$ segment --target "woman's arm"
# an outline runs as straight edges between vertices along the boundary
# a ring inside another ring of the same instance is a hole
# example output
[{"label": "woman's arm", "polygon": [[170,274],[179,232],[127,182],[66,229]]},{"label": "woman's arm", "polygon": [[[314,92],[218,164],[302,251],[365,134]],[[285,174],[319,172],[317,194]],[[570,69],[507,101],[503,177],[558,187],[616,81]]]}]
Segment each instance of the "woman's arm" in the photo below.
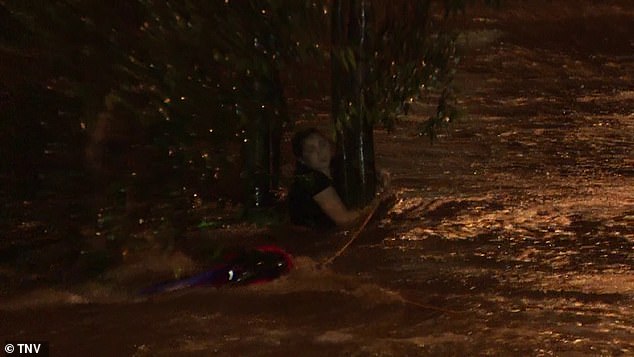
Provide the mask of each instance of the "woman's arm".
[{"label": "woman's arm", "polygon": [[352,211],[347,209],[341,200],[335,189],[331,186],[330,186],[313,196],[313,198],[322,210],[327,215],[339,226],[347,226],[351,225],[358,220],[361,215],[361,211]]}]

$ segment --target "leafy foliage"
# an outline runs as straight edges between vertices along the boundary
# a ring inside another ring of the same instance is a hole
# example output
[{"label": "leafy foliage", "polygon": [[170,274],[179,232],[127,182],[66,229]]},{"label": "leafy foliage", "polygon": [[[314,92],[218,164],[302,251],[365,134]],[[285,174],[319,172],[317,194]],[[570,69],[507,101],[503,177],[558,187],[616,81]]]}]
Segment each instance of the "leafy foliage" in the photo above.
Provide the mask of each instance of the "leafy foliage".
[{"label": "leafy foliage", "polygon": [[[277,76],[287,63],[299,61],[315,52],[304,26],[323,21],[322,8],[310,2],[284,1],[211,1],[177,0],[167,1],[141,0],[122,2],[74,1],[68,0],[43,3],[27,1],[2,1],[0,13],[11,31],[3,32],[4,38],[0,51],[10,59],[9,64],[1,67],[3,89],[15,96],[20,96],[19,88],[33,86],[42,88],[44,95],[72,98],[80,115],[72,125],[90,132],[96,125],[99,115],[115,102],[120,109],[131,114],[128,119],[137,122],[134,126],[148,133],[149,142],[142,143],[160,151],[160,158],[214,176],[217,165],[233,154],[226,151],[225,144],[239,145],[246,137],[245,127],[265,107],[273,107],[286,122],[284,97]],[[254,85],[257,80],[265,84]]]},{"label": "leafy foliage", "polygon": [[[311,83],[298,83],[292,75],[307,64],[325,69],[329,61],[339,61],[347,72],[354,72],[361,60],[369,71],[363,85],[369,123],[393,126],[397,117],[407,111],[408,103],[424,93],[420,87],[443,90],[439,113],[428,122],[428,132],[453,115],[450,81],[457,58],[453,44],[454,36],[446,25],[444,13],[431,1],[372,1],[376,16],[363,54],[349,47],[331,48],[328,42],[328,21],[333,1],[257,0],[133,0],[124,2],[65,0],[46,2],[0,0],[0,55],[4,58],[0,70],[2,150],[9,153],[2,169],[33,190],[37,181],[50,180],[49,170],[59,177],[69,195],[76,190],[75,184],[88,176],[82,164],[87,160],[104,164],[103,155],[116,158],[107,162],[110,172],[99,171],[106,195],[118,196],[103,205],[122,204],[129,200],[179,199],[184,207],[199,206],[200,197],[220,196],[228,192],[211,192],[224,179],[237,198],[234,177],[240,169],[267,182],[266,190],[274,186],[281,129],[289,120],[286,101],[289,95],[297,95]],[[445,1],[448,14],[464,6],[464,1]],[[11,162],[22,162],[20,169],[11,168]],[[77,172],[70,181],[67,176],[69,169]],[[48,189],[61,189],[60,185],[50,184]],[[240,160],[241,153],[248,153],[245,160]],[[110,133],[98,134],[102,127]],[[316,77],[313,82],[328,82]]]},{"label": "leafy foliage", "polygon": [[338,189],[347,205],[356,206],[367,204],[374,196],[375,175],[372,127],[380,122],[389,129],[394,126],[399,115],[406,114],[411,103],[416,99],[436,92],[439,98],[438,111],[421,126],[421,132],[434,138],[437,128],[456,118],[459,113],[453,99],[452,81],[458,59],[455,43],[457,35],[451,28],[448,21],[449,15],[464,7],[464,1],[444,1],[444,9],[434,1],[334,0],[333,5],[331,61],[333,72],[333,114],[338,145],[337,152],[343,161],[339,168]]}]

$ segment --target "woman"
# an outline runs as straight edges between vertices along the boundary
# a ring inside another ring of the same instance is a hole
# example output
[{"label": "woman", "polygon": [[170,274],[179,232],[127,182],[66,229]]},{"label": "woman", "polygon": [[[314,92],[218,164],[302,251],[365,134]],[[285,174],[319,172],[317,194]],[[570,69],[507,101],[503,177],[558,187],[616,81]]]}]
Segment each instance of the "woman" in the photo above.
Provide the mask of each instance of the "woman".
[{"label": "woman", "polygon": [[325,229],[337,226],[348,226],[354,223],[361,215],[361,211],[348,210],[334,188],[331,171],[331,149],[329,141],[316,129],[312,128],[296,133],[292,140],[293,151],[297,160],[297,164],[293,183],[289,193],[290,218],[293,223],[320,229]]}]

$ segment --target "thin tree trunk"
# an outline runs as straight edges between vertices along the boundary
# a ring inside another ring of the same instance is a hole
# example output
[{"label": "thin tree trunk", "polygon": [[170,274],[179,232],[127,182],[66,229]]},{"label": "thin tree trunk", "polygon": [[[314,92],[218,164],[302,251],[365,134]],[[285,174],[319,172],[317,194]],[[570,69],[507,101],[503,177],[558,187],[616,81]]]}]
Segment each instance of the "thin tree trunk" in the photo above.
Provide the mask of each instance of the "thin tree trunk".
[{"label": "thin tree trunk", "polygon": [[337,141],[336,152],[337,156],[336,179],[337,190],[348,207],[359,207],[371,202],[376,190],[376,174],[374,158],[373,131],[372,124],[368,117],[368,106],[373,105],[365,90],[369,69],[370,43],[369,32],[372,20],[371,5],[369,0],[344,0],[334,0],[333,4],[332,19],[332,107]]}]

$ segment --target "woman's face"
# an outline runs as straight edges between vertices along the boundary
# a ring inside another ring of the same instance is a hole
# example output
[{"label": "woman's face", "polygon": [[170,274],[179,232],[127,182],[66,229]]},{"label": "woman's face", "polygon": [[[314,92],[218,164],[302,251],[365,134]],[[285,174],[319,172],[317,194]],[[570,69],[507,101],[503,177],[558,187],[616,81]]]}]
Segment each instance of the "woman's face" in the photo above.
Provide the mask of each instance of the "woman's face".
[{"label": "woman's face", "polygon": [[309,167],[316,170],[325,170],[329,169],[331,157],[330,143],[321,135],[317,134],[310,134],[304,141],[302,147],[302,161]]}]

